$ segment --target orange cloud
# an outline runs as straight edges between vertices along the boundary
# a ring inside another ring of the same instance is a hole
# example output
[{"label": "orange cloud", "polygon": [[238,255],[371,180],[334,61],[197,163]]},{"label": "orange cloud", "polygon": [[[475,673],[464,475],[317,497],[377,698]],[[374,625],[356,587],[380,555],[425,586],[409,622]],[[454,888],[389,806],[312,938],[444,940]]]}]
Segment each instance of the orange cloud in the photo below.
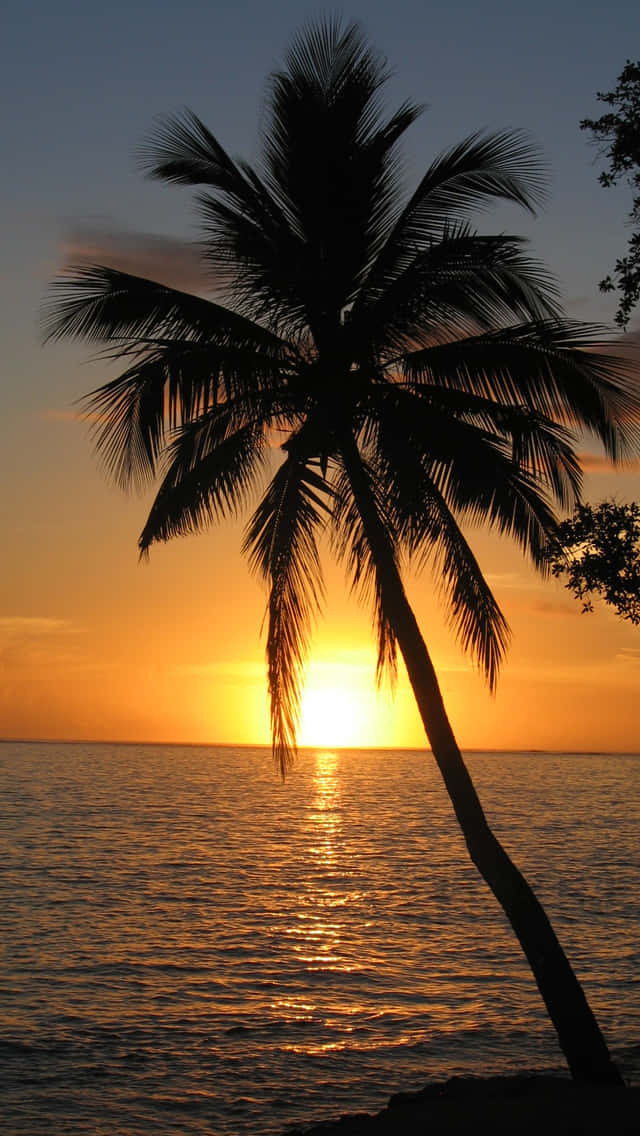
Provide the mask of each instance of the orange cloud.
[{"label": "orange cloud", "polygon": [[202,258],[202,245],[152,233],[129,231],[105,224],[84,225],[71,231],[63,241],[62,253],[66,263],[85,262],[113,267],[132,274],[145,277],[184,291],[203,293],[211,291],[211,284],[207,277]]},{"label": "orange cloud", "polygon": [[609,458],[604,455],[595,454],[587,452],[583,452],[578,455],[581,464],[584,471],[589,473],[593,472],[603,474],[615,475],[627,472],[634,472],[640,470],[640,459],[630,460],[618,465],[613,465]]},{"label": "orange cloud", "polygon": [[582,613],[579,603],[575,602],[573,604],[568,602],[538,599],[532,604],[531,610],[539,614],[554,616],[564,616],[568,615],[572,616],[581,615]]},{"label": "orange cloud", "polygon": [[0,617],[0,635],[14,634],[27,635],[39,635],[66,632],[74,632],[78,630],[72,626],[68,620],[52,617],[26,616],[13,615]]},{"label": "orange cloud", "polygon": [[71,409],[63,409],[51,408],[39,413],[39,418],[46,421],[61,421],[68,422],[97,423],[106,420],[107,415],[96,412],[75,411]]}]

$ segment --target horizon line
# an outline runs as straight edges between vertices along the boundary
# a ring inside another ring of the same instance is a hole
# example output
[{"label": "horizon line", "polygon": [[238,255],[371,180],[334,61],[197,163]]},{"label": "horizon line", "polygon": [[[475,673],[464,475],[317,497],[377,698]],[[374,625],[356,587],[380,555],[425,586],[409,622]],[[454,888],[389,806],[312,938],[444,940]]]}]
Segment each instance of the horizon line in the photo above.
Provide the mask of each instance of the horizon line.
[{"label": "horizon line", "polygon": [[[159,746],[169,748],[262,749],[267,751],[271,749],[270,743],[226,742],[153,741],[122,739],[24,737],[1,736],[0,744],[86,745],[134,746],[141,747]],[[532,754],[543,754],[573,756],[640,756],[640,751],[621,749],[600,750],[534,747],[530,748],[460,746],[461,753]],[[298,752],[302,753],[316,750],[335,751],[373,751],[424,753],[432,756],[433,752],[429,746],[347,745],[316,745],[298,745]]]}]

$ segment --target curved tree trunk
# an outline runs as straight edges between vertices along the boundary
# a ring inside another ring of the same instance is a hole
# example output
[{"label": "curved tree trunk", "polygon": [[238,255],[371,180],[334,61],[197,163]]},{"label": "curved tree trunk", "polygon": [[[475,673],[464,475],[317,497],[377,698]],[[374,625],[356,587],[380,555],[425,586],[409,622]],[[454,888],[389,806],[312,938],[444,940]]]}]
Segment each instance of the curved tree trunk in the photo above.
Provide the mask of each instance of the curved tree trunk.
[{"label": "curved tree trunk", "polygon": [[579,982],[537,897],[490,829],[476,791],[457,744],[445,709],[435,671],[406,594],[388,536],[379,516],[369,482],[353,438],[342,446],[343,459],[375,562],[384,609],[396,635],[432,751],[443,778],[472,861],[502,907],[524,951],[553,1024],[573,1078],[588,1083],[623,1085],[624,1081],[612,1061],[603,1036]]}]

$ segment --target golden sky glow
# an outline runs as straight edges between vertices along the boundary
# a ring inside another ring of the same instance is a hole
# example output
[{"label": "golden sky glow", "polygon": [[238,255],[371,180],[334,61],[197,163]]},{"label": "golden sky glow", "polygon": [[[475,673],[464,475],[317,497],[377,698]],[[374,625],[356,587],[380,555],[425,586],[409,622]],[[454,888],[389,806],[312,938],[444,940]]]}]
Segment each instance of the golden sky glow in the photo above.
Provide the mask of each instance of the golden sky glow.
[{"label": "golden sky glow", "polygon": [[[269,744],[263,644],[259,634],[266,597],[239,554],[242,526],[227,524],[217,531],[153,549],[149,563],[138,564],[135,543],[148,501],[125,497],[105,486],[90,455],[84,427],[70,420],[46,419],[46,446],[59,457],[46,481],[24,482],[15,490],[21,521],[6,549],[3,579],[5,600],[0,625],[0,719],[2,736]],[[435,660],[449,713],[463,747],[640,750],[640,728],[635,707],[640,669],[640,633],[601,606],[594,616],[581,616],[579,606],[557,582],[540,580],[507,542],[476,532],[473,545],[512,627],[513,639],[495,699],[452,639],[429,572],[408,579],[408,592]],[[329,748],[349,745],[422,747],[424,735],[403,669],[394,696],[374,689],[375,658],[369,613],[350,595],[341,570],[327,557],[327,611],[315,630],[302,713],[300,744]],[[614,475],[600,471],[588,475],[587,499],[637,496],[638,474]]]}]

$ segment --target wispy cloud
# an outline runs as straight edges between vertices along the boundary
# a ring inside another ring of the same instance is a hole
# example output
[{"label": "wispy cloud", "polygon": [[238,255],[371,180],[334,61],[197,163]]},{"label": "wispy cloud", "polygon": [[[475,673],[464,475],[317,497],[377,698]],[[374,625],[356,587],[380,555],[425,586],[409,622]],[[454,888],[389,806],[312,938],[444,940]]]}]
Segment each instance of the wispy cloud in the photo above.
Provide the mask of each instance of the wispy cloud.
[{"label": "wispy cloud", "polygon": [[177,664],[172,668],[175,673],[196,677],[215,678],[221,681],[227,681],[233,683],[257,678],[264,679],[265,673],[265,664],[252,661],[223,661]]},{"label": "wispy cloud", "polygon": [[485,574],[485,578],[491,589],[497,589],[520,590],[525,583],[524,577],[520,574],[516,572],[492,573],[490,572]]},{"label": "wispy cloud", "polygon": [[536,613],[548,616],[577,616],[582,614],[581,607],[577,601],[573,603],[568,601],[536,599],[531,605],[531,610]]},{"label": "wispy cloud", "polygon": [[100,264],[154,280],[184,291],[211,292],[211,286],[202,261],[202,245],[148,232],[139,232],[123,229],[105,222],[99,223],[88,223],[71,230],[63,241],[62,252],[66,264],[89,263]]},{"label": "wispy cloud", "polygon": [[66,619],[47,616],[0,615],[0,677],[4,687],[15,681],[47,680],[51,678],[111,669],[114,664],[89,657],[87,650],[86,629]]},{"label": "wispy cloud", "polygon": [[609,458],[605,455],[596,454],[588,452],[581,452],[578,456],[584,472],[612,475],[617,475],[625,473],[640,471],[640,460],[632,460],[626,461],[621,465],[613,465]]},{"label": "wispy cloud", "polygon": [[68,620],[52,617],[9,615],[11,616],[0,616],[0,634],[8,635],[37,636],[65,633],[78,633],[81,629],[77,628]]},{"label": "wispy cloud", "polygon": [[105,420],[106,416],[97,412],[86,412],[78,410],[68,409],[49,408],[39,413],[39,417],[44,420],[49,421],[53,421],[95,423]]}]

